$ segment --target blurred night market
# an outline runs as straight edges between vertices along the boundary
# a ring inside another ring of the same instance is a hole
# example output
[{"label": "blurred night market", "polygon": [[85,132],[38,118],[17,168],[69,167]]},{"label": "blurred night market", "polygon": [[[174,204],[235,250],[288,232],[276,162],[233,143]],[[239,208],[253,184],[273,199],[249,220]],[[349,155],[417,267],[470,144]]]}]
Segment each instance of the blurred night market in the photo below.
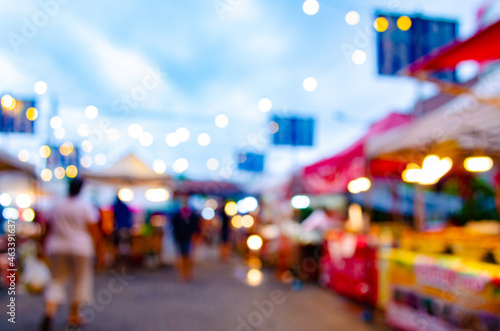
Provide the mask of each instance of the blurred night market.
[{"label": "blurred night market", "polygon": [[500,331],[500,0],[272,0],[148,1],[0,0],[0,107],[0,330],[212,330],[216,331],[307,330]]}]

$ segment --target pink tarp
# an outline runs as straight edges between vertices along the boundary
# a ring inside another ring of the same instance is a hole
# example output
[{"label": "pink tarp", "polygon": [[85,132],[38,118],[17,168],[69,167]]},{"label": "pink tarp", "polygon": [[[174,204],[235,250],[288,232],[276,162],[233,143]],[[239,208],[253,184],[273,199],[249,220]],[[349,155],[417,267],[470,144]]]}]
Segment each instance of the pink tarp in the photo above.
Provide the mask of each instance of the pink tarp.
[{"label": "pink tarp", "polygon": [[[328,193],[340,193],[345,191],[350,181],[367,175],[367,162],[364,149],[365,142],[372,137],[396,127],[407,124],[411,121],[412,115],[396,113],[392,113],[380,121],[372,125],[369,130],[364,136],[351,146],[338,154],[332,157],[323,160],[304,168],[302,174],[302,178],[304,185],[308,192],[317,194]],[[386,173],[390,170],[386,167],[395,167],[400,168],[399,162],[387,162],[378,160],[376,168],[377,173],[372,173],[375,177],[380,172]]]}]

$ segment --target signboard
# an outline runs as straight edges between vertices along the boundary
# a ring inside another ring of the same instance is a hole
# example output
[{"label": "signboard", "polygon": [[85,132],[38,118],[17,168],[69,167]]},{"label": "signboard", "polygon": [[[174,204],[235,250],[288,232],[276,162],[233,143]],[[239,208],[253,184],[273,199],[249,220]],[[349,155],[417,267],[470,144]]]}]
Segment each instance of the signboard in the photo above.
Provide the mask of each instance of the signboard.
[{"label": "signboard", "polygon": [[262,172],[264,168],[264,155],[262,154],[250,153],[239,153],[238,158],[238,169],[246,171],[255,172]]},{"label": "signboard", "polygon": [[309,146],[313,146],[314,128],[314,118],[287,117],[273,116],[272,121],[277,124],[277,132],[273,134],[273,145]]},{"label": "signboard", "polygon": [[11,110],[2,106],[0,108],[1,109],[0,116],[0,132],[9,133],[34,133],[34,121],[31,121],[27,118],[26,113],[29,108],[35,107],[35,101],[31,100],[19,100],[15,99],[15,104]]},{"label": "signboard", "polygon": [[386,319],[389,325],[398,329],[407,330],[422,330],[422,321],[426,322],[424,330],[497,330],[500,323],[499,309],[500,305],[500,266],[451,255],[422,254],[393,248],[387,256],[389,260],[388,277],[390,286],[389,301],[386,307]]},{"label": "signboard", "polygon": [[[402,15],[396,15],[376,13],[376,17],[383,17],[387,19],[388,25],[387,29],[382,32],[377,32],[378,64],[378,73],[381,75],[395,75],[402,69],[415,61],[419,58],[428,54],[432,51],[445,45],[456,39],[458,27],[458,23],[454,21],[440,20],[434,20],[423,18],[417,16],[411,17],[411,26],[408,30],[404,31],[399,28],[397,22]],[[456,72],[454,71],[444,71],[431,75],[435,78],[450,81],[456,81]]]}]

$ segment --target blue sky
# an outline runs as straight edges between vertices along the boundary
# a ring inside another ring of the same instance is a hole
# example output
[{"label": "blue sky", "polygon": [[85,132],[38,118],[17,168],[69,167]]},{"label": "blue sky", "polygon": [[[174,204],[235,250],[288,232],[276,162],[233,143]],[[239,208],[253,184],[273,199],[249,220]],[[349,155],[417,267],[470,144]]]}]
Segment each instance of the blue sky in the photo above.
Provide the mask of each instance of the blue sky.
[{"label": "blue sky", "polygon": [[[30,161],[41,167],[44,161],[37,155],[38,147],[50,138],[53,142],[71,141],[77,145],[82,139],[76,132],[79,124],[86,123],[94,130],[112,127],[120,131],[119,141],[96,141],[90,156],[104,152],[111,160],[133,151],[151,165],[155,159],[165,160],[169,174],[175,160],[182,157],[190,163],[184,175],[195,178],[221,178],[229,173],[234,180],[249,180],[254,178],[234,170],[233,155],[238,148],[266,152],[266,176],[276,176],[339,151],[361,135],[369,123],[394,110],[407,110],[416,99],[416,86],[410,79],[377,77],[375,37],[372,26],[375,9],[404,14],[418,13],[432,17],[459,20],[460,36],[467,37],[476,30],[476,11],[484,1],[373,0],[357,1],[319,0],[321,10],[313,17],[303,13],[301,0],[277,0],[155,1],[141,2],[126,0],[120,2],[61,0],[22,1],[2,0],[0,4],[0,26],[3,36],[0,46],[0,91],[20,96],[33,96],[33,84],[40,79],[48,83],[48,93],[41,98],[41,113],[35,136],[15,135],[0,138],[6,149],[15,154],[22,148],[30,150]],[[269,98],[273,103],[272,112],[314,116],[316,120],[316,146],[292,152],[291,148],[277,148],[267,144],[265,126],[271,114],[259,112],[257,105],[260,98]],[[160,78],[141,100],[127,107],[127,115],[117,112],[117,104],[152,75]],[[51,16],[31,35],[23,34],[23,26],[37,18],[42,10],[40,3],[56,3]],[[138,123],[155,137],[152,146],[144,147],[128,136],[127,129],[131,123]],[[67,134],[62,140],[55,139],[48,127],[49,109],[55,103]],[[165,136],[179,127],[187,127],[191,133],[190,139],[176,147],[166,146]],[[342,50],[341,45],[349,45],[366,52],[368,59],[363,65],[353,64]],[[347,25],[344,18],[349,10],[357,10],[362,18],[356,26]],[[311,76],[317,79],[319,85],[314,92],[305,92],[301,81]],[[94,104],[99,110],[98,118],[91,120],[84,118],[84,108]],[[215,127],[214,120],[218,114],[228,115],[229,125],[224,128]],[[211,136],[211,143],[205,147],[197,145],[196,136],[204,132]],[[216,158],[221,166],[215,171],[207,170],[206,163],[209,158]],[[339,122],[334,115],[339,112],[346,114],[349,122]],[[12,43],[13,34],[25,38],[17,46]],[[93,170],[111,165],[109,161]]]}]

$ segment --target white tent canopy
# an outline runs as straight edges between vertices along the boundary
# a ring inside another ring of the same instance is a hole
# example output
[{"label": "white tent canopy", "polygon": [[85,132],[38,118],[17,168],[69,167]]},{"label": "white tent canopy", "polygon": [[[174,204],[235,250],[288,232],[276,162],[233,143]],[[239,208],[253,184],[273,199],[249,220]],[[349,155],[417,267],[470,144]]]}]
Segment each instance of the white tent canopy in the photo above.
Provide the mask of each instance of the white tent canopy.
[{"label": "white tent canopy", "polygon": [[161,175],[157,174],[136,156],[133,154],[128,154],[128,155],[119,160],[108,168],[101,171],[93,172],[87,171],[83,173],[83,177],[89,179],[113,185],[134,185],[138,186],[159,185],[170,185],[170,176],[165,174]]},{"label": "white tent canopy", "polygon": [[[480,102],[473,95],[462,95],[409,125],[403,128],[396,128],[373,138],[369,140],[366,146],[367,157],[373,158],[383,155],[407,150],[424,151],[430,147],[447,142],[454,141],[459,149],[467,151],[481,150],[493,155],[500,153],[500,107]],[[486,95],[490,97],[500,95],[500,84],[491,85],[491,81],[498,81],[500,77],[500,69],[486,77],[482,78],[474,88],[475,95],[482,97]]]},{"label": "white tent canopy", "polygon": [[35,166],[31,164],[19,161],[18,159],[4,151],[0,150],[0,171],[20,171],[33,177],[36,177],[35,170]]}]

